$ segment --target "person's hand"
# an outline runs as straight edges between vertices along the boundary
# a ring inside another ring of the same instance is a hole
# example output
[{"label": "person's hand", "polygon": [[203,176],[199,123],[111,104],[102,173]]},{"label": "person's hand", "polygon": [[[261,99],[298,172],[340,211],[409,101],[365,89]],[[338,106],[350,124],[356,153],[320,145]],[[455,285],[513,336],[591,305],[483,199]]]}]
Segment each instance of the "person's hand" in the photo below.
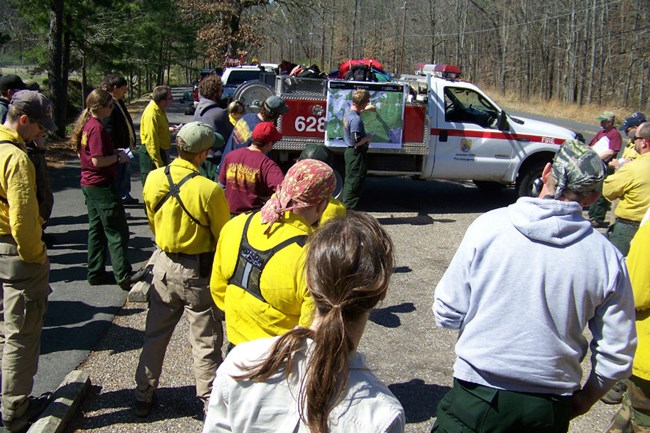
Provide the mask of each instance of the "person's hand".
[{"label": "person's hand", "polygon": [[129,161],[130,160],[126,154],[125,155],[124,149],[118,149],[116,150],[116,154],[118,157],[118,164],[125,163]]},{"label": "person's hand", "polygon": [[609,168],[618,169],[619,165],[619,160],[615,158],[608,163]]},{"label": "person's hand", "polygon": [[591,407],[592,407],[593,403],[584,398],[584,393],[578,391],[572,395],[570,402],[570,419],[573,419],[584,414],[588,412]]}]

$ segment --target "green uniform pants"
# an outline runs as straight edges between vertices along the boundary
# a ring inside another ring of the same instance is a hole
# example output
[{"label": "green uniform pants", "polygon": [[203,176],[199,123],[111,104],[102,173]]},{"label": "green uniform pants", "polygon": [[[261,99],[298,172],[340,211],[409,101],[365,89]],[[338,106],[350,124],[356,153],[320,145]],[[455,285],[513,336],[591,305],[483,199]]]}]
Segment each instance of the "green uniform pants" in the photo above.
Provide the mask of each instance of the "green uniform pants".
[{"label": "green uniform pants", "polygon": [[638,225],[620,221],[618,218],[615,223],[608,229],[607,234],[608,239],[611,241],[624,256],[628,256],[631,241],[638,230]]},{"label": "green uniform pants", "polygon": [[[139,154],[138,152],[140,171],[140,175],[143,186],[144,185],[147,177],[150,172],[155,169],[160,167],[156,167],[148,153],[144,145],[139,145],[138,148]],[[159,148],[161,159],[164,165],[169,165],[169,156],[167,151]]]},{"label": "green uniform pants", "polygon": [[88,237],[88,280],[96,279],[105,272],[106,254],[106,247],[108,247],[115,279],[118,284],[128,278],[132,269],[127,257],[129,235],[125,212],[121,201],[113,185],[108,186],[98,186],[82,187],[87,209],[89,222]]},{"label": "green uniform pants", "polygon": [[565,397],[547,394],[534,394],[500,390],[454,379],[453,387],[443,398],[440,402],[437,409],[437,419],[431,431],[439,433],[564,433],[568,430],[570,418],[570,397]]},{"label": "green uniform pants", "polygon": [[28,397],[32,391],[34,380],[38,367],[41,332],[45,318],[49,293],[49,260],[42,264],[24,262],[18,255],[16,244],[10,236],[1,236],[0,242],[0,355],[2,366],[2,419],[11,420],[21,417],[28,408]]},{"label": "green uniform pants", "polygon": [[344,151],[345,173],[345,177],[341,195],[341,200],[348,210],[352,210],[356,208],[359,202],[368,168],[368,161],[367,152],[362,150],[355,152],[355,148],[349,147]]},{"label": "green uniform pants", "polygon": [[[604,222],[607,216],[607,212],[611,209],[611,202],[605,198],[602,194],[602,182],[599,187],[599,192],[601,192],[601,196],[589,207],[588,212],[589,218],[596,221],[600,223]],[[615,171],[608,167],[605,178],[615,172]]]},{"label": "green uniform pants", "polygon": [[601,195],[589,208],[588,212],[589,218],[596,221],[601,223],[605,221],[608,212],[611,208],[611,202]]}]

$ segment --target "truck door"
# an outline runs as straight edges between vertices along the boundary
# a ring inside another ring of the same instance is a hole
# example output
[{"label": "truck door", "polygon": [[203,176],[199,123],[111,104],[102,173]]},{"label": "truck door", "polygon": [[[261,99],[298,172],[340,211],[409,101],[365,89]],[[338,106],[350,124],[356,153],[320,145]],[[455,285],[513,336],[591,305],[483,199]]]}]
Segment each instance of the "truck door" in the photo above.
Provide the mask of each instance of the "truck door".
[{"label": "truck door", "polygon": [[430,114],[432,119],[431,140],[434,144],[434,165],[431,177],[437,178],[497,181],[503,180],[515,152],[516,141],[511,131],[501,131],[497,130],[498,117],[501,110],[490,101],[477,89],[464,83],[442,80],[437,80],[430,87],[430,109],[438,112]]}]

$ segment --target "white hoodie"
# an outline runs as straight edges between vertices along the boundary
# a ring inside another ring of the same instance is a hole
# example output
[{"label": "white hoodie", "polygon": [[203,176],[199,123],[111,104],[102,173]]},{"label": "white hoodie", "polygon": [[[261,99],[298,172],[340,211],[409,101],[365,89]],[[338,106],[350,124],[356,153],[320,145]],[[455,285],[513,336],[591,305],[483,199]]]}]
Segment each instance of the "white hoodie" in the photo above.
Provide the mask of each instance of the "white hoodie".
[{"label": "white hoodie", "polygon": [[580,388],[582,372],[580,364],[587,352],[588,340],[582,335],[587,324],[591,331],[592,370],[603,387],[608,387],[616,380],[629,377],[636,344],[633,297],[623,257],[613,245],[584,219],[579,203],[535,198],[521,198],[515,204],[483,214],[468,229],[449,267],[436,288],[433,309],[438,326],[460,330],[456,348],[457,358],[454,368],[454,376],[459,379],[495,388],[513,391],[569,395]]}]

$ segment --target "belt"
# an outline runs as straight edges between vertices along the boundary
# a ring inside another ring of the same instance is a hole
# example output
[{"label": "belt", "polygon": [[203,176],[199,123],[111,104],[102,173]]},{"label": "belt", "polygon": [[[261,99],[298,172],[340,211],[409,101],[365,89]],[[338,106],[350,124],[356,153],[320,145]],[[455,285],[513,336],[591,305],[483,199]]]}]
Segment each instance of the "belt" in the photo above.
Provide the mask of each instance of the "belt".
[{"label": "belt", "polygon": [[640,225],[640,221],[634,221],[618,217],[617,216],[616,221],[617,223],[621,223],[621,224],[633,226],[638,228]]},{"label": "belt", "polygon": [[194,254],[180,253],[164,252],[166,256],[167,256],[172,259],[189,259],[206,256],[213,257],[215,253],[216,252],[209,252]]},{"label": "belt", "polygon": [[15,240],[12,235],[0,235],[0,243],[4,243],[8,244],[17,245]]}]

